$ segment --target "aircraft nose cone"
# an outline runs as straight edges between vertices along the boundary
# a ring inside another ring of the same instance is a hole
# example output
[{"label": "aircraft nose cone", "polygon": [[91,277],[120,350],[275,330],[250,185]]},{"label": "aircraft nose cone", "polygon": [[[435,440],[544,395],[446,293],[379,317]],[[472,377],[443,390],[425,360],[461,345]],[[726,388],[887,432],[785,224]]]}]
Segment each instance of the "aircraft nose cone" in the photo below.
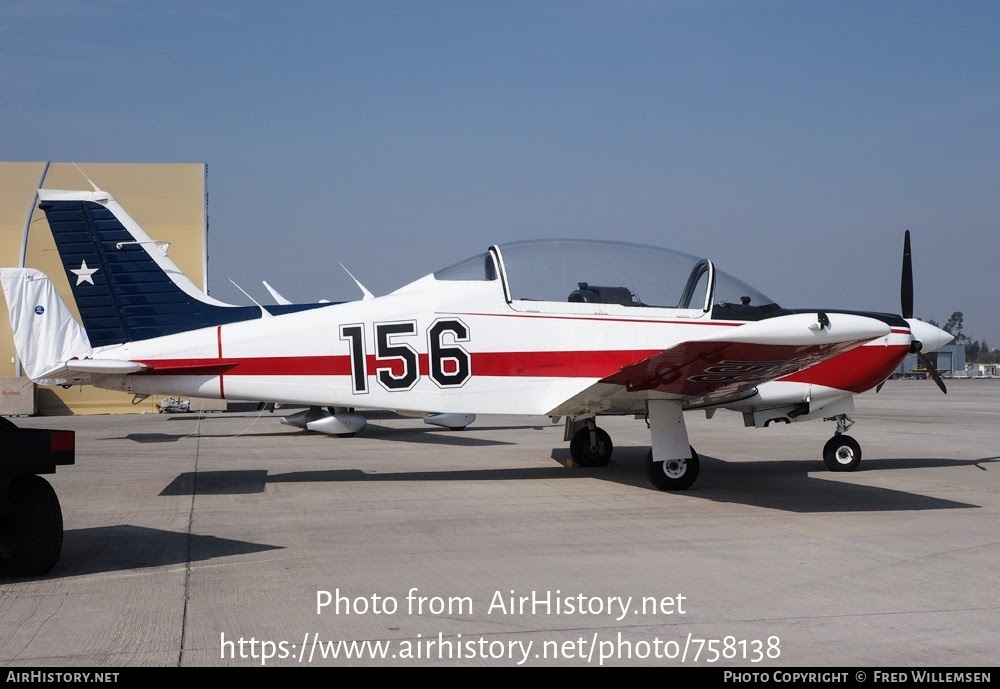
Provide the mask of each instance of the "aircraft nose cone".
[{"label": "aircraft nose cone", "polygon": [[922,343],[922,347],[921,351],[925,353],[932,352],[949,343],[955,338],[952,335],[941,329],[917,319],[907,319],[914,339],[918,340]]}]

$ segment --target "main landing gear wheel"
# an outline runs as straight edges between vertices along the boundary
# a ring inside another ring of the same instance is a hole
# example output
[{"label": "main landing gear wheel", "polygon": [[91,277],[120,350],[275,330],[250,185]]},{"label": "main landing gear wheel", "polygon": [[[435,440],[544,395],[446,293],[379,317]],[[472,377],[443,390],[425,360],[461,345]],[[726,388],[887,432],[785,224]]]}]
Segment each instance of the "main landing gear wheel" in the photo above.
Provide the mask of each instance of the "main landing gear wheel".
[{"label": "main landing gear wheel", "polygon": [[862,456],[860,444],[852,437],[845,434],[839,434],[831,438],[825,445],[823,451],[824,462],[830,471],[839,472],[847,472],[855,470],[861,462]]},{"label": "main landing gear wheel", "polygon": [[613,450],[613,444],[609,434],[601,428],[594,428],[594,441],[591,440],[591,429],[584,427],[577,431],[573,436],[570,443],[570,453],[573,460],[581,467],[604,467],[609,464]]},{"label": "main landing gear wheel", "polygon": [[688,489],[696,480],[700,472],[700,461],[698,455],[691,446],[691,457],[687,459],[677,459],[662,461],[653,461],[652,449],[647,453],[646,464],[647,476],[652,484],[660,491],[674,491]]},{"label": "main landing gear wheel", "polygon": [[29,576],[46,574],[53,568],[60,556],[63,540],[63,519],[58,499],[50,484],[38,475],[26,475],[14,479],[9,486],[10,508],[5,518],[0,519],[0,571],[15,576]]}]

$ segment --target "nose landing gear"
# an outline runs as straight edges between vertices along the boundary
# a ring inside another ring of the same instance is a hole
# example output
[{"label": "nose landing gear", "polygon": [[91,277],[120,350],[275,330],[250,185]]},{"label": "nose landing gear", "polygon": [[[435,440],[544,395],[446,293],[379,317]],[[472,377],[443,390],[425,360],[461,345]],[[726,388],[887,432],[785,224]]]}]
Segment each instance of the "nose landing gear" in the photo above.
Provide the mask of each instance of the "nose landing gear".
[{"label": "nose landing gear", "polygon": [[837,429],[834,436],[825,445],[823,451],[824,463],[830,471],[839,472],[845,472],[854,471],[860,464],[862,457],[861,445],[852,437],[845,433],[855,424],[845,413],[836,417],[837,423]]}]

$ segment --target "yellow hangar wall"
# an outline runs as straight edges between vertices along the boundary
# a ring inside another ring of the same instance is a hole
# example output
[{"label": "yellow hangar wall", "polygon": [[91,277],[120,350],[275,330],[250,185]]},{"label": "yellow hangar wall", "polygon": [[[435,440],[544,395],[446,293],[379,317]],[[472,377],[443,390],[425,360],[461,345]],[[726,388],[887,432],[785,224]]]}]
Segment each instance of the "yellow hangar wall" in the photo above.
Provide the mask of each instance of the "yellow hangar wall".
[{"label": "yellow hangar wall", "polygon": [[[39,269],[49,276],[78,320],[79,315],[43,211],[37,208],[36,189],[92,190],[86,178],[112,195],[152,239],[170,242],[169,257],[197,285],[207,292],[206,258],[207,250],[206,166],[201,163],[168,164],[0,162],[0,266],[13,267],[21,265],[21,252],[26,220],[30,213],[24,266]],[[69,388],[37,387],[37,413],[44,415],[155,412],[156,396],[133,406],[131,394],[103,390],[88,386]],[[4,301],[0,299],[0,378],[17,376],[18,368],[8,310]],[[29,381],[24,377],[25,389],[30,389]]]}]

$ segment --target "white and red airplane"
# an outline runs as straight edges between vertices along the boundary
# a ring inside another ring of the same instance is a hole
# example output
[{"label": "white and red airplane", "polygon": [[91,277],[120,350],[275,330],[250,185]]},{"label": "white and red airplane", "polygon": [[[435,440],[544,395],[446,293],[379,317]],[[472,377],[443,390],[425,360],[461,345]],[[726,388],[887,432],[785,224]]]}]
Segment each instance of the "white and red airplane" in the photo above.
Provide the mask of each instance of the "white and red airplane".
[{"label": "white and red airplane", "polygon": [[599,415],[639,415],[648,419],[652,440],[646,463],[649,480],[660,490],[687,489],[700,472],[698,455],[689,444],[683,411],[727,409],[742,411],[747,426],[818,419],[836,420],[837,430],[822,452],[828,468],[851,471],[861,462],[860,445],[847,434],[855,395],[882,383],[912,350],[928,365],[926,353],[950,341],[951,335],[912,317],[912,274],[907,234],[902,285],[903,315],[825,310],[789,310],[715,267],[711,261],[665,249],[618,242],[554,239],[495,245],[483,253],[430,274],[386,295],[354,302],[232,307],[212,299],[196,287],[107,192],[41,190],[38,195],[57,244],[84,326],[78,325],[46,276],[33,269],[0,269],[19,356],[29,378],[43,384],[86,384],[145,395],[195,396],[357,409],[392,409],[411,414],[515,414],[565,417],[579,427],[569,440],[572,458],[583,466],[607,465],[614,447],[609,435],[595,424]]}]

